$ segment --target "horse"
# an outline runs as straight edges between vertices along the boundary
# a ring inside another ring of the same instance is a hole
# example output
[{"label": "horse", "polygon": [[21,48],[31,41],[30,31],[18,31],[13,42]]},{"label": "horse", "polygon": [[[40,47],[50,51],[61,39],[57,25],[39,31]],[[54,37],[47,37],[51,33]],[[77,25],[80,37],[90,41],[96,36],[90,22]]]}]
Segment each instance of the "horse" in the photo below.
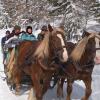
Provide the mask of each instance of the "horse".
[{"label": "horse", "polygon": [[[69,42],[69,44],[67,41],[67,49],[69,58],[66,63],[65,63],[62,65],[60,63],[60,66],[64,66],[63,67],[63,74],[59,80],[57,86],[57,96],[59,97],[63,96],[63,85],[66,77],[67,79],[67,95],[66,100],[71,100],[72,86],[75,80],[83,80],[83,81],[85,84],[86,88],[85,92],[85,96],[81,98],[83,99],[81,100],[88,100],[91,94],[92,90],[91,88],[92,76],[91,76],[93,71],[94,65],[95,65],[94,60],[96,54],[96,50],[95,45],[96,45],[95,41],[95,37],[99,38],[100,40],[100,36],[84,31],[83,36],[82,34],[83,39],[78,42],[78,44],[74,44]],[[58,65],[59,67],[59,63]]]},{"label": "horse", "polygon": [[49,88],[51,77],[52,79],[52,75],[56,70],[57,69],[54,63],[55,63],[54,61],[55,57],[58,57],[61,62],[66,62],[68,57],[67,55],[67,51],[65,45],[64,35],[63,35],[62,31],[61,31],[57,29],[53,29],[49,24],[48,26],[48,31],[46,31],[46,34],[43,40],[41,41],[25,41],[21,42],[19,46],[17,47],[18,55],[17,53],[16,58],[12,73],[13,79],[12,79],[16,86],[16,94],[19,94],[20,88],[20,83],[23,76],[23,72],[30,76],[32,80],[32,87],[31,91],[33,88],[35,92],[35,96],[36,100],[42,100],[44,94],[47,90]]}]

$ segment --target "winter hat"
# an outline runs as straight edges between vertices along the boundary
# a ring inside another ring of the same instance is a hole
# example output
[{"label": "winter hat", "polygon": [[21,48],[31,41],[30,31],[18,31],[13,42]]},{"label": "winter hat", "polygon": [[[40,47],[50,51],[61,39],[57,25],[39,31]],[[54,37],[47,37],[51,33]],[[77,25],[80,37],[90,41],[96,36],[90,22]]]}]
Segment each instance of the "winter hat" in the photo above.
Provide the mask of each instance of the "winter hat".
[{"label": "winter hat", "polygon": [[16,25],[14,26],[14,30],[18,30],[16,29],[20,30],[22,28],[20,26]]},{"label": "winter hat", "polygon": [[48,31],[47,28],[47,26],[45,25],[43,26],[42,26],[41,30],[44,31]]},{"label": "winter hat", "polygon": [[6,34],[10,34],[10,31],[8,30],[7,29]]},{"label": "winter hat", "polygon": [[26,31],[27,33],[29,28],[30,29],[32,30],[32,27],[31,26],[27,26]]}]

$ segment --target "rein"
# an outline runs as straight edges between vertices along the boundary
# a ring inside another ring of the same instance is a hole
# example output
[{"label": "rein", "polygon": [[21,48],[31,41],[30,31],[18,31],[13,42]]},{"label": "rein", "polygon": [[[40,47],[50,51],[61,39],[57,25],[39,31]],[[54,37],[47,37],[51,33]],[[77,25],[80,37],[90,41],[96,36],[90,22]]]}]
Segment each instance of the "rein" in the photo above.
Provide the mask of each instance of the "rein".
[{"label": "rein", "polygon": [[63,47],[60,47],[56,50],[58,51],[63,50],[61,49],[66,48],[66,46],[61,46]]},{"label": "rein", "polygon": [[[89,72],[85,69],[88,68],[90,67],[88,66],[91,66],[95,64],[95,62],[91,63],[93,62],[91,62],[87,64],[81,65],[75,62],[72,61],[74,60],[69,59],[67,62],[67,64],[72,63],[75,67],[77,70],[77,72],[76,73],[80,71],[84,71]],[[58,61],[55,63],[58,64],[60,69],[66,74],[67,74],[69,79],[74,80],[75,77],[68,72],[66,71],[66,67],[65,67],[63,63],[63,65]],[[84,68],[80,68],[80,66],[82,67]],[[59,73],[58,76],[59,78]]]},{"label": "rein", "polygon": [[87,72],[86,68],[91,68],[89,67],[95,65],[95,62],[89,62],[85,64],[82,65],[78,63],[74,62],[71,60],[72,63],[78,71],[86,71]]},{"label": "rein", "polygon": [[[57,50],[59,50],[59,51],[65,48],[66,48],[66,44],[64,45],[63,46],[58,48]],[[59,34],[61,33],[56,33]],[[65,41],[64,40],[64,42],[65,42]]]},{"label": "rein", "polygon": [[96,50],[100,50],[100,48],[96,48]]}]

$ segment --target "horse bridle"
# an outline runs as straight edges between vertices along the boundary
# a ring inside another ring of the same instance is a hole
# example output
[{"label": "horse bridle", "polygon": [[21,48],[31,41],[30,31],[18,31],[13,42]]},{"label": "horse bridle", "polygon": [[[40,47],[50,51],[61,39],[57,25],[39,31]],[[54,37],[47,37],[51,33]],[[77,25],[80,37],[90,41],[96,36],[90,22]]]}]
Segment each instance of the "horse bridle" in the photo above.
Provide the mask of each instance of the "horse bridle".
[{"label": "horse bridle", "polygon": [[[59,60],[59,57],[58,54],[61,51],[65,48],[67,50],[66,48],[67,47],[66,44],[61,47],[58,48],[54,51],[56,55],[53,57],[52,61],[55,61],[55,62],[57,61],[56,59],[58,59]],[[57,34],[60,34],[60,33],[57,33]],[[65,40],[64,43],[65,43]],[[56,61],[55,61],[56,60]]]},{"label": "horse bridle", "polygon": [[[59,51],[67,47],[66,44],[61,47],[57,49],[59,50]],[[64,41],[63,39],[64,43],[66,42]],[[61,33],[56,33],[59,34]]]},{"label": "horse bridle", "polygon": [[59,51],[67,47],[66,45],[61,47],[60,47],[56,50]]}]

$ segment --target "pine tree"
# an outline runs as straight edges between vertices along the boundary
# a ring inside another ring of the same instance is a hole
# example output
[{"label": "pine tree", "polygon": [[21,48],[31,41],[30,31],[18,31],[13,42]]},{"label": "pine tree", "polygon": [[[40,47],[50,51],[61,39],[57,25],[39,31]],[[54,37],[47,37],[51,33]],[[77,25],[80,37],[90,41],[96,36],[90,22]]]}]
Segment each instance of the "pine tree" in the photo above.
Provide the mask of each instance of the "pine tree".
[{"label": "pine tree", "polygon": [[24,19],[22,18],[27,19],[33,19],[30,21],[34,20],[38,21],[40,19],[45,15],[49,14],[48,13],[46,10],[47,0],[32,0],[34,1],[30,0],[2,0],[3,4],[4,2],[4,7],[6,11],[9,15],[11,19],[10,21],[12,26],[14,26],[14,25],[19,23],[21,19]]},{"label": "pine tree", "polygon": [[0,0],[0,28],[7,28],[9,25],[9,18],[8,13],[5,12],[5,7],[4,9],[3,4]]},{"label": "pine tree", "polygon": [[100,21],[100,2],[96,2],[92,4],[90,8],[90,13],[91,11],[93,16],[94,14],[94,19],[98,21],[99,23]]},{"label": "pine tree", "polygon": [[[50,0],[48,1],[52,4],[52,8],[53,8],[50,12],[50,14],[54,15],[58,15],[63,14],[65,18],[64,24],[65,26],[66,35],[68,35],[68,37],[71,37],[71,35],[77,33],[79,29],[84,29],[86,26],[87,22],[90,18],[99,19],[99,17],[100,13],[97,12],[100,12],[99,8],[100,8],[99,4],[95,2],[97,1],[95,0]],[[96,9],[94,8],[97,7]]]}]

